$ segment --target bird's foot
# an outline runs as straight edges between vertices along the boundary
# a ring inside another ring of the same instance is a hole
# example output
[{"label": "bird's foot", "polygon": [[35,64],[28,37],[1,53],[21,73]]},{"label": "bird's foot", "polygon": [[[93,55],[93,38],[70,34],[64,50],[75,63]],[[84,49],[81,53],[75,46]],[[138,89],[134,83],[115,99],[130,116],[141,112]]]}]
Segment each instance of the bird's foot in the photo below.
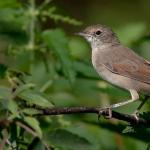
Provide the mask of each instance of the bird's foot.
[{"label": "bird's foot", "polygon": [[98,115],[98,121],[100,118],[102,114],[106,119],[111,119],[112,117],[112,109],[109,107],[105,108],[102,110],[101,108]]},{"label": "bird's foot", "polygon": [[139,111],[137,110],[133,112],[132,115],[138,123],[139,119]]}]

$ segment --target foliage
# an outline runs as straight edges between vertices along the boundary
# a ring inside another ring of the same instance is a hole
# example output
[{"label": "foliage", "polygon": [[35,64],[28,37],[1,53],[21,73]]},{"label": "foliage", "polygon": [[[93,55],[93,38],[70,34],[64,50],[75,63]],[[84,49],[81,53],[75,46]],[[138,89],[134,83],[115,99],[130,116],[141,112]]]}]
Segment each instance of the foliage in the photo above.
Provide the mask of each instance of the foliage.
[{"label": "foliage", "polygon": [[[148,128],[141,129],[130,126],[125,130],[127,125],[114,120],[110,121],[102,119],[98,120],[97,116],[89,115],[53,116],[35,116],[41,110],[35,108],[43,108],[59,106],[76,106],[81,105],[88,106],[107,105],[110,100],[115,101],[129,96],[123,91],[115,88],[100,79],[92,67],[90,61],[90,53],[88,44],[81,38],[74,36],[69,36],[61,26],[61,24],[79,27],[83,23],[59,12],[59,7],[50,0],[41,1],[40,4],[34,0],[23,1],[11,0],[0,1],[0,62],[0,123],[0,149],[15,149],[22,150],[26,149],[39,150],[49,149],[58,150],[66,150],[85,149],[89,150],[112,149],[130,149],[132,144],[132,149],[139,149],[144,145],[146,147],[144,142],[149,143],[149,138],[150,133]],[[143,37],[146,28],[145,24],[131,24],[123,28],[119,28],[117,32],[126,45],[131,44],[132,47],[139,46],[139,50],[143,46],[145,41]],[[120,111],[130,113],[135,108],[137,104],[130,105],[132,106],[125,109],[121,107]],[[145,112],[140,116],[149,120],[149,114]],[[47,27],[51,23],[57,28]],[[136,39],[139,43],[134,43]],[[142,131],[145,136],[141,135]],[[131,137],[130,141],[127,137]],[[122,133],[122,130],[127,132]],[[138,140],[143,142],[137,142]],[[131,35],[128,34],[130,31]]]}]

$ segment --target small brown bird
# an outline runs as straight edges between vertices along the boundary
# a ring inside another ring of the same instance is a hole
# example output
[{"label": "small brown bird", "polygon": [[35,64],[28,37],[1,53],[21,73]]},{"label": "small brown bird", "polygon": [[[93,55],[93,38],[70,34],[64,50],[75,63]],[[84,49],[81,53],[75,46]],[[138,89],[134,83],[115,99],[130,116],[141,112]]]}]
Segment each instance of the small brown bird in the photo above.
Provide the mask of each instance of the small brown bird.
[{"label": "small brown bird", "polygon": [[131,99],[115,104],[111,105],[110,108],[114,108],[125,105],[129,103],[133,102],[139,99],[139,93],[143,93],[146,97],[144,101],[141,103],[136,112],[140,109],[148,98],[147,94],[148,95],[150,95],[150,62],[149,62],[135,53],[134,51],[129,48],[126,47],[121,44],[116,35],[111,29],[103,25],[95,25],[87,27],[84,31],[83,31],[78,34],[82,36],[90,43],[92,50],[92,63],[94,67],[100,76],[105,80],[119,87],[129,91],[131,94]]}]

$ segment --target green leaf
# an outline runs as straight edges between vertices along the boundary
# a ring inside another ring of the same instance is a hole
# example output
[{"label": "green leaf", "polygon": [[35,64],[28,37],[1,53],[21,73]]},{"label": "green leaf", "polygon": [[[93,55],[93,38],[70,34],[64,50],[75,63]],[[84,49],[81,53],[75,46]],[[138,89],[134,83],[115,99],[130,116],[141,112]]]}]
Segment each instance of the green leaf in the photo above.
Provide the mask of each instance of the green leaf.
[{"label": "green leaf", "polygon": [[69,79],[71,83],[74,82],[75,78],[75,74],[76,75],[74,70],[73,67],[72,61],[69,54],[68,47],[68,41],[67,37],[62,29],[57,29],[53,30],[48,30],[44,32],[43,31],[43,36],[44,40],[48,46],[48,47],[54,51],[56,55],[59,59],[61,63],[63,70],[64,74],[68,79],[69,77]]},{"label": "green leaf", "polygon": [[0,87],[0,99],[9,99],[11,96],[11,90],[8,88],[4,87]]},{"label": "green leaf", "polygon": [[10,111],[13,115],[13,117],[16,117],[18,114],[18,106],[16,102],[12,99],[11,98],[11,90],[5,87],[0,87],[0,110],[6,110]]},{"label": "green leaf", "polygon": [[39,124],[38,120],[32,117],[26,116],[28,117],[24,117],[24,121],[33,129],[34,129],[38,137],[41,138],[42,136],[42,131]]},{"label": "green leaf", "polygon": [[85,39],[84,39],[80,37],[74,36],[75,37],[71,37],[69,41],[69,46],[70,54],[73,58],[81,60],[85,60],[86,58],[90,58],[90,53],[91,49],[88,42],[85,42]]},{"label": "green leaf", "polygon": [[76,71],[86,76],[86,77],[90,77],[94,78],[99,79],[99,77],[95,70],[89,65],[82,62],[76,62],[78,61],[74,62],[74,67]]},{"label": "green leaf", "polygon": [[53,106],[42,94],[42,93],[32,90],[26,90],[21,92],[17,95],[17,96],[31,104],[35,104],[43,107],[52,107]]},{"label": "green leaf", "polygon": [[29,144],[28,150],[45,150],[45,146],[44,145],[40,139],[36,137],[36,139],[35,137],[30,145]]},{"label": "green leaf", "polygon": [[16,89],[15,94],[16,95],[17,95],[22,92],[29,89],[33,88],[35,85],[31,83],[28,83],[26,84],[21,85]]},{"label": "green leaf", "polygon": [[128,126],[121,132],[124,133],[134,133],[135,131],[133,127],[132,126]]},{"label": "green leaf", "polygon": [[11,100],[6,100],[7,102],[7,106],[8,110],[10,110],[12,114],[16,116],[17,114],[18,116],[18,105],[17,104],[14,100],[10,99]]},{"label": "green leaf", "polygon": [[56,145],[54,146],[60,147],[65,149],[69,148],[67,149],[75,150],[79,149],[80,150],[90,149],[91,145],[91,143],[86,139],[75,134],[63,129],[56,129],[58,130],[53,130],[53,131],[49,133],[48,137],[47,137],[51,144]]},{"label": "green leaf", "polygon": [[16,102],[14,100],[10,99],[0,99],[0,112],[2,110],[6,110],[12,113],[12,115],[10,115],[10,117],[11,119],[17,117],[18,117],[19,113],[18,115],[18,106]]},{"label": "green leaf", "polygon": [[31,108],[24,108],[26,109],[22,109],[21,112],[31,116],[32,115],[38,114],[39,112],[39,110]]}]

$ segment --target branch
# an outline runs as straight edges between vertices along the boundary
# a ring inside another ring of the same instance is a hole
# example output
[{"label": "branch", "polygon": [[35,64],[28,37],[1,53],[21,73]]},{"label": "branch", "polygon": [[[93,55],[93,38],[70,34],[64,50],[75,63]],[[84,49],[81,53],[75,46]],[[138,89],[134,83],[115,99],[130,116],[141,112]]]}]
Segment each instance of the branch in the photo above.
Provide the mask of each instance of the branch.
[{"label": "branch", "polygon": [[[38,114],[35,115],[37,116],[52,115],[69,114],[87,113],[92,113],[104,116],[105,118],[108,117],[109,113],[109,109],[108,108],[92,107],[86,107],[82,106],[84,107],[64,107],[60,108],[62,107],[48,108],[36,108],[36,107],[34,108],[40,110],[40,113]],[[128,122],[129,123],[135,125],[140,125],[150,127],[150,120],[147,120],[143,118],[139,117],[136,118],[135,116],[121,113],[114,111],[112,111],[112,115],[111,119],[112,118]]]}]

